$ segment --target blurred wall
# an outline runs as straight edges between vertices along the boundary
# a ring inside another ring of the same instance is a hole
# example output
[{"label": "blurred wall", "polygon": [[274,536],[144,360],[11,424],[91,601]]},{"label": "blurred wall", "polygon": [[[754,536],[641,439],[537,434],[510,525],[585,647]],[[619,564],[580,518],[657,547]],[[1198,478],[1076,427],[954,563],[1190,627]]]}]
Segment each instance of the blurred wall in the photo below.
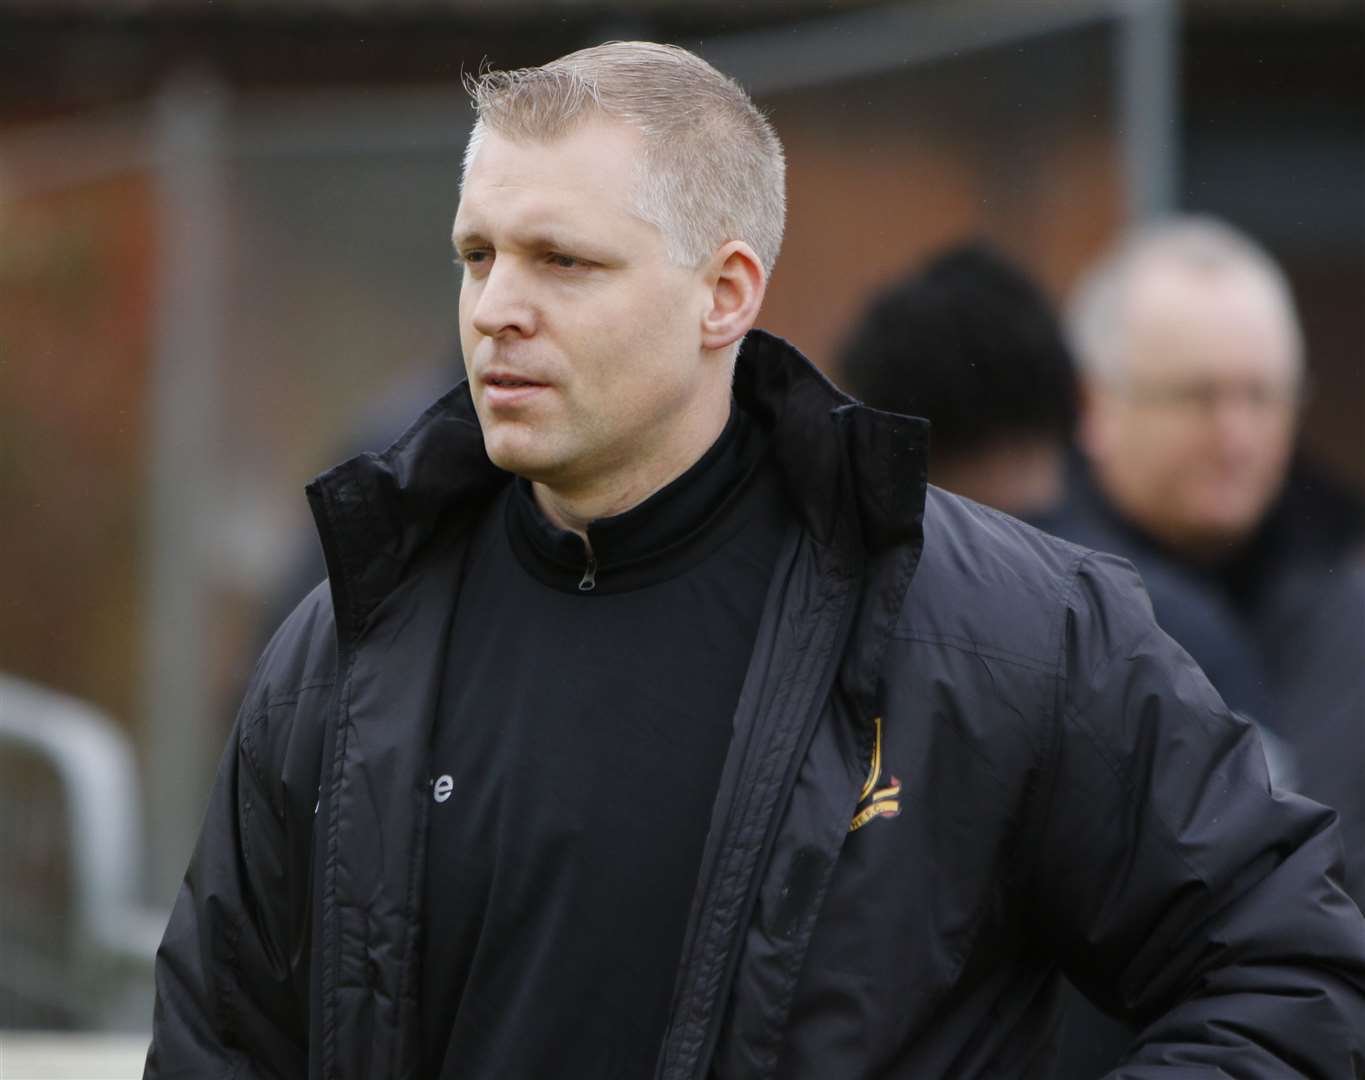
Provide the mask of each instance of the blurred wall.
[{"label": "blurred wall", "polygon": [[1188,209],[1221,214],[1260,239],[1288,272],[1305,328],[1313,390],[1304,420],[1303,440],[1309,455],[1365,496],[1365,74],[1365,4],[1317,2],[1279,6],[1256,3],[1194,5],[1183,34],[1184,125],[1181,200]]},{"label": "blurred wall", "polygon": [[1125,221],[1126,208],[1114,109],[1113,28],[1070,30],[1030,41],[940,59],[923,66],[760,98],[787,147],[789,163],[789,230],[761,322],[788,337],[831,374],[840,339],[871,292],[914,261],[963,236],[987,236],[1036,272],[1059,295],[1097,249]]},{"label": "blurred wall", "polygon": [[138,556],[144,483],[144,388],[152,345],[154,207],[146,175],[126,175],[11,202],[0,179],[0,506],[0,574],[0,668],[103,702],[123,717],[132,716],[138,677]]}]

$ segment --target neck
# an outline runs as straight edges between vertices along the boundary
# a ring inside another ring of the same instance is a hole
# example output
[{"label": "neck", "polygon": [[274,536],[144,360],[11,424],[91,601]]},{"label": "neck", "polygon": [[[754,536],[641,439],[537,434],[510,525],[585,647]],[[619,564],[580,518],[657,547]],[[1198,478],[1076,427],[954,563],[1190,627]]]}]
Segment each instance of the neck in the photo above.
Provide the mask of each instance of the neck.
[{"label": "neck", "polygon": [[1150,535],[1169,550],[1192,565],[1213,571],[1242,553],[1251,537],[1245,533],[1199,533],[1174,530],[1149,529]]},{"label": "neck", "polygon": [[642,461],[637,458],[626,460],[619,469],[605,471],[578,485],[532,481],[532,492],[537,505],[548,521],[557,527],[578,534],[588,545],[588,526],[593,521],[622,514],[636,507],[675,480],[700,459],[721,435],[729,418],[729,385],[720,408],[708,407],[695,423],[685,425],[686,437],[676,440],[667,453],[661,453]]}]

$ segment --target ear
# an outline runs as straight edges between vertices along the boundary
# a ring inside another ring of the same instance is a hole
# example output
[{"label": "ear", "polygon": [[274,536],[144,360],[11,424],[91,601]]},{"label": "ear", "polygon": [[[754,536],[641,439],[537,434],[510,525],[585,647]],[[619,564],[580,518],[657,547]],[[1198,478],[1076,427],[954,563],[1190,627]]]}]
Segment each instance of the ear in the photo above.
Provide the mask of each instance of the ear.
[{"label": "ear", "polygon": [[702,318],[702,346],[709,350],[723,349],[739,341],[755,324],[766,290],[766,275],[760,262],[749,245],[741,241],[729,241],[718,249],[707,266],[706,281],[709,291],[708,303]]}]

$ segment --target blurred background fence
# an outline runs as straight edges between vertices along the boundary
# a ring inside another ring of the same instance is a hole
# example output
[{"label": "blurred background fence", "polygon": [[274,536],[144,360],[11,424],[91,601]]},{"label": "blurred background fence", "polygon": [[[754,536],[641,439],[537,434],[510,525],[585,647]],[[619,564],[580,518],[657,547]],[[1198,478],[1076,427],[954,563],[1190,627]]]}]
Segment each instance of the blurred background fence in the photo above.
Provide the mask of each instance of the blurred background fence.
[{"label": "blurred background fence", "polygon": [[458,78],[481,64],[530,64],[606,38],[651,37],[693,47],[750,86],[788,146],[791,226],[762,321],[828,368],[842,333],[872,288],[914,258],[964,236],[986,236],[1031,269],[1057,297],[1124,224],[1176,208],[1216,211],[1260,237],[1289,270],[1303,310],[1317,392],[1305,426],[1309,452],[1364,492],[1365,164],[1360,6],[1327,0],[1278,3],[1154,0],[977,0],[880,3],[542,2],[284,0],[0,0],[0,673],[0,874],[0,1028],[146,1028],[151,1009],[145,976],[158,925],[174,895],[240,690],[271,622],[296,596],[299,565],[314,565],[301,486],[346,449],[392,397],[457,378],[456,289],[448,239],[469,115]]}]

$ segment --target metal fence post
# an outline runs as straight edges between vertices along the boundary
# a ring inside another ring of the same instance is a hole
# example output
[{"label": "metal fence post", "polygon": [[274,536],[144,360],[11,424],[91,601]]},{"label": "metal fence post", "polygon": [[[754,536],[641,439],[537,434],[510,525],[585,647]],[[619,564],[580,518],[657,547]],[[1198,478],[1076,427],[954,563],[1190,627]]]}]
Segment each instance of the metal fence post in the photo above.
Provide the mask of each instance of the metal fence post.
[{"label": "metal fence post", "polygon": [[223,333],[225,233],[224,131],[226,108],[224,91],[206,76],[179,77],[166,88],[156,105],[155,136],[159,284],[155,356],[150,390],[149,491],[145,574],[147,609],[143,691],[148,802],[151,807],[151,899],[160,904],[173,899],[194,842],[204,797],[220,747],[213,729],[205,650],[210,631],[206,558],[215,476],[217,402]]}]

